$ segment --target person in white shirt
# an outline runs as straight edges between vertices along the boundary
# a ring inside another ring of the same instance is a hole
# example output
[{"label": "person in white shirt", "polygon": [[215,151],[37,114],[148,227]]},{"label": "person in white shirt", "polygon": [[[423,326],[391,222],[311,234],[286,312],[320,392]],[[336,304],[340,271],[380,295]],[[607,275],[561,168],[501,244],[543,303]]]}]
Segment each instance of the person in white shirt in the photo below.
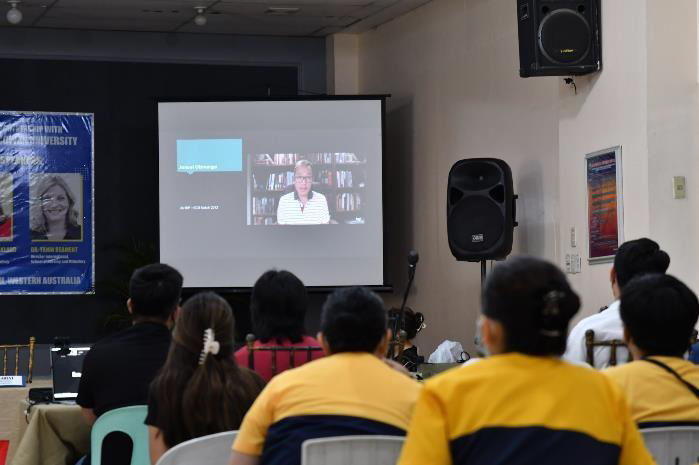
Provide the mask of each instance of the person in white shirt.
[{"label": "person in white shirt", "polygon": [[[657,273],[664,274],[670,265],[670,258],[666,252],[662,251],[657,243],[647,238],[642,238],[626,242],[619,247],[614,259],[614,264],[610,274],[610,283],[615,300],[605,309],[596,314],[583,319],[572,329],[568,337],[567,348],[563,358],[573,363],[587,363],[586,355],[585,332],[591,328],[595,334],[595,340],[610,340],[614,339],[623,340],[623,326],[619,309],[619,300],[623,286],[635,277],[650,273]],[[597,345],[594,349],[594,368],[601,369],[609,366],[610,354],[610,348]],[[627,349],[623,347],[616,349],[617,364],[627,363],[629,357]]]},{"label": "person in white shirt", "polygon": [[277,223],[281,225],[287,224],[302,225],[325,224],[330,223],[330,217],[327,202],[325,196],[318,192],[312,190],[313,175],[311,162],[305,160],[301,160],[296,163],[294,171],[294,191],[284,195],[280,198],[277,210]]}]

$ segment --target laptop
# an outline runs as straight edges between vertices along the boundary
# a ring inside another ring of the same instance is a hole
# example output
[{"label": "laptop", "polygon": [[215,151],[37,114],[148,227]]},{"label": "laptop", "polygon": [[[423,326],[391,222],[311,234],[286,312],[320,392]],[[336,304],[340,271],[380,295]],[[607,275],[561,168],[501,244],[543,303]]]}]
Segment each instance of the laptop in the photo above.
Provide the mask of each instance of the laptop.
[{"label": "laptop", "polygon": [[74,403],[78,394],[78,389],[82,372],[83,361],[90,347],[82,345],[80,346],[71,346],[62,348],[56,347],[51,347],[51,366],[53,385],[53,397],[54,401]]}]

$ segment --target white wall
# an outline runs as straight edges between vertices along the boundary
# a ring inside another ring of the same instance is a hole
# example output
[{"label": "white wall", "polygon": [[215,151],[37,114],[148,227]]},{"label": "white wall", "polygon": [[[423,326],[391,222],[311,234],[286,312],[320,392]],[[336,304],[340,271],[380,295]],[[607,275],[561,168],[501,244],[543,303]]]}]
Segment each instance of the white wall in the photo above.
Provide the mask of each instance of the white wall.
[{"label": "white wall", "polygon": [[518,75],[518,51],[516,13],[511,0],[437,0],[361,36],[359,40],[359,93],[392,93],[388,103],[389,154],[385,168],[396,173],[389,181],[388,198],[385,203],[390,228],[394,231],[387,244],[397,294],[401,294],[405,279],[405,253],[414,246],[421,255],[416,278],[416,289],[408,303],[426,314],[427,328],[416,341],[427,354],[444,338],[460,340],[470,352],[479,306],[480,268],[477,263],[456,262],[448,248],[446,226],[446,191],[448,171],[456,160],[473,157],[495,157],[505,159],[513,169],[516,191],[520,196],[518,211],[520,224],[515,233],[515,251],[554,259],[556,255],[556,206],[558,194],[558,86],[556,78],[520,79]]},{"label": "white wall", "polygon": [[[602,15],[603,72],[594,75],[576,78],[578,92],[576,96],[571,87],[561,84],[559,88],[560,106],[558,129],[559,135],[560,230],[561,258],[558,263],[563,265],[562,258],[569,252],[580,253],[583,258],[582,273],[569,276],[572,284],[582,297],[583,305],[577,319],[595,312],[613,299],[608,278],[611,264],[588,265],[587,197],[584,158],[586,154],[618,145],[622,145],[624,228],[625,240],[646,236],[650,233],[648,201],[648,150],[646,132],[647,119],[646,74],[647,65],[646,50],[646,0],[602,0]],[[578,242],[576,249],[570,246],[570,227],[576,227]]]},{"label": "white wall", "polygon": [[[672,257],[669,272],[686,282],[694,291],[699,291],[699,214],[699,180],[697,174],[699,167],[699,153],[697,139],[699,102],[697,96],[697,0],[676,0],[671,8],[658,1],[649,1],[647,30],[648,38],[648,139],[649,173],[648,181],[650,209],[650,233]],[[673,200],[671,176],[685,176],[687,183],[687,199]]]},{"label": "white wall", "polygon": [[[626,240],[647,236],[656,240],[673,257],[670,271],[699,291],[699,219],[696,214],[699,202],[697,142],[697,0],[676,0],[671,7],[659,0],[602,0],[603,72],[576,79],[578,94],[558,78],[519,79],[515,5],[509,0],[435,0],[431,3],[359,37],[359,93],[392,93],[388,106],[389,168],[395,171],[388,190],[389,225],[396,232],[388,240],[390,263],[398,293],[405,281],[404,253],[413,245],[422,254],[411,304],[426,313],[428,328],[418,341],[425,353],[446,337],[470,344],[478,308],[478,264],[457,263],[449,253],[446,232],[445,203],[447,172],[456,159],[479,156],[503,157],[512,166],[518,195],[520,227],[516,230],[515,251],[553,259],[562,266],[565,253],[579,253],[584,257],[582,273],[568,276],[584,302],[578,318],[594,313],[612,300],[609,278],[610,264],[588,265],[585,154],[620,144],[623,148],[623,235]],[[686,175],[688,199],[673,201],[670,188],[672,175]],[[576,228],[578,246],[570,245],[570,227]]]}]

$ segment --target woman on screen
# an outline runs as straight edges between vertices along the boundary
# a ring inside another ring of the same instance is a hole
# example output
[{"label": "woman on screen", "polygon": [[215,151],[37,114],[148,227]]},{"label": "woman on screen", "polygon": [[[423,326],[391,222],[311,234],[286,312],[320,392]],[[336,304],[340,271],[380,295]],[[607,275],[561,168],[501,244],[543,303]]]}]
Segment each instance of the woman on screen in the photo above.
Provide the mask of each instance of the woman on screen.
[{"label": "woman on screen", "polygon": [[77,209],[75,196],[63,178],[57,175],[49,175],[42,178],[36,189],[36,197],[32,202],[30,225],[31,240],[49,240],[53,241],[70,240],[82,240],[82,233]]},{"label": "woman on screen", "polygon": [[284,224],[310,225],[314,224],[326,224],[330,222],[329,210],[325,196],[318,192],[312,191],[312,186],[313,176],[311,163],[307,160],[300,160],[295,164],[294,175],[294,191],[284,195],[280,198],[277,213],[277,224]]},{"label": "woman on screen", "polygon": [[164,451],[184,441],[211,434],[238,429],[243,418],[264,385],[259,376],[236,363],[233,356],[234,338],[234,321],[232,309],[224,299],[211,291],[194,295],[184,303],[177,316],[171,345],[165,364],[150,386],[147,416],[145,422],[148,426],[151,463],[155,464]]},{"label": "woman on screen", "polygon": [[0,206],[0,238],[4,239],[12,236],[12,220],[11,216],[5,214],[1,204]]}]

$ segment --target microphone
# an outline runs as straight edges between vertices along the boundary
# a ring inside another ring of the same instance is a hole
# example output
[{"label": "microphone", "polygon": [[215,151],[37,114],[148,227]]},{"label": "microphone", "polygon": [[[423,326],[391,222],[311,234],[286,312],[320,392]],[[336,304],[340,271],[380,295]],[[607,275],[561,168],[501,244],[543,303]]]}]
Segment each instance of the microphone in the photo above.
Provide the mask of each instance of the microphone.
[{"label": "microphone", "polygon": [[419,260],[419,255],[416,250],[412,249],[411,249],[408,254],[407,261],[408,259],[409,270],[414,270]]}]

